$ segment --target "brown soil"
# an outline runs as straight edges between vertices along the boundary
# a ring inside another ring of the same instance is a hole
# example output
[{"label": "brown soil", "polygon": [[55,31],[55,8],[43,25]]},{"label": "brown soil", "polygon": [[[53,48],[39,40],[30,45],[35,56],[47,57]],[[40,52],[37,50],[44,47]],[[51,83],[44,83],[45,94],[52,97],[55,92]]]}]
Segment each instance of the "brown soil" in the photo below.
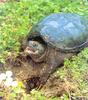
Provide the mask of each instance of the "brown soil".
[{"label": "brown soil", "polygon": [[[33,70],[36,69],[35,67],[34,69],[31,65],[30,58],[26,57],[26,59],[24,54],[24,56],[22,55],[19,56],[15,59],[14,55],[12,55],[6,59],[6,64],[4,66],[0,67],[1,68],[0,70],[2,71],[11,70],[14,74],[15,77],[19,80],[23,81],[24,83],[27,82],[29,83],[27,84],[31,84],[30,85],[27,85],[27,89],[28,87],[29,91],[36,87],[42,82],[39,81],[39,77],[32,77],[37,74],[35,73],[39,73]],[[64,94],[65,93],[69,93],[75,90],[76,87],[74,88],[73,84],[69,82],[67,82],[63,80],[62,80],[58,77],[54,75],[56,74],[52,74],[49,79],[48,79],[46,83],[41,89],[42,92],[43,90],[44,95],[48,97],[60,96]],[[30,77],[32,79],[29,81]],[[38,67],[37,66],[37,71],[38,71]],[[30,61],[30,65],[29,63]],[[32,86],[33,85],[35,86]]]},{"label": "brown soil", "polygon": [[[35,69],[32,65],[32,63],[29,57],[25,57],[25,55],[19,55],[19,56],[15,58],[15,57],[16,56],[12,55],[8,57],[7,56],[6,63],[4,66],[1,64],[0,65],[0,71],[2,72],[7,70],[11,70],[14,74],[15,78],[17,78],[19,80],[23,81],[24,83],[28,82],[27,87],[29,90],[29,91],[36,87],[42,82],[39,81],[39,77],[38,76],[36,77],[33,76],[37,74],[37,76],[40,69],[38,69],[37,65]],[[60,79],[60,78],[58,75],[57,77],[55,73],[51,74],[51,75],[47,81],[45,85],[42,86],[41,91],[43,91],[44,95],[47,97],[51,97],[62,96],[64,94],[68,94],[69,98],[71,95],[71,93],[75,93],[73,92],[78,91],[77,88],[78,86],[73,82],[69,80],[63,79],[65,80]],[[29,82],[30,77],[31,79]],[[36,70],[37,68],[37,72]],[[41,88],[41,85],[40,86]]]}]

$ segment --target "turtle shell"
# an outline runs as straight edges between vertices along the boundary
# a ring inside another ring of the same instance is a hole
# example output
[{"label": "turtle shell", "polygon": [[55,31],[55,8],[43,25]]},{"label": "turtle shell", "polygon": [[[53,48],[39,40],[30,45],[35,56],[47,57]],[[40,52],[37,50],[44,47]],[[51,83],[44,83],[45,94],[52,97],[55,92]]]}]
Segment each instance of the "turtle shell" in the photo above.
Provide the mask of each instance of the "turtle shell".
[{"label": "turtle shell", "polygon": [[52,46],[53,47],[54,47],[62,51],[70,51],[68,52],[74,51],[78,51],[84,47],[88,44],[88,20],[84,17],[80,15],[72,13],[54,13],[56,14],[52,14],[46,17],[38,23],[33,27],[29,34],[28,40],[38,38],[36,37],[41,37],[47,44]]}]

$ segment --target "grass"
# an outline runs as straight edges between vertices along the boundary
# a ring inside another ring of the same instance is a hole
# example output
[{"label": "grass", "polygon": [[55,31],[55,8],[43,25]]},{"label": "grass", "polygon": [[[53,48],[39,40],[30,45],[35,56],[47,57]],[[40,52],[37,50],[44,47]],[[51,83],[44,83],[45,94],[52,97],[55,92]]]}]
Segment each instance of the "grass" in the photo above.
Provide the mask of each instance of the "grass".
[{"label": "grass", "polygon": [[[25,38],[25,37],[28,33],[34,24],[35,24],[46,16],[52,13],[63,12],[68,12],[77,13],[84,16],[88,18],[88,1],[86,0],[20,0],[20,2],[16,2],[15,0],[9,0],[9,1],[2,4],[0,4],[0,45],[0,62],[4,63],[4,60],[10,53],[15,52],[16,54],[19,52],[20,42],[21,40]],[[60,76],[60,78],[64,80],[71,81],[75,84],[77,84],[77,89],[78,89],[77,93],[75,90],[75,95],[79,96],[85,94],[85,92],[88,92],[88,80],[84,78],[88,70],[87,60],[88,58],[88,49],[84,49],[79,55],[74,57],[70,60],[68,60],[66,59],[64,63],[64,67],[58,70],[57,69],[56,75],[59,76]],[[31,96],[30,96],[26,94],[22,94],[25,99],[22,100],[30,100],[27,98],[31,98],[31,100],[37,100],[35,99],[42,100],[47,100],[46,97],[41,94],[41,93],[37,91],[36,93],[36,91],[32,93]],[[61,100],[69,100],[67,95],[65,94],[64,94]],[[49,99],[48,100],[58,100],[58,98]],[[73,81],[74,79],[74,83]]]}]

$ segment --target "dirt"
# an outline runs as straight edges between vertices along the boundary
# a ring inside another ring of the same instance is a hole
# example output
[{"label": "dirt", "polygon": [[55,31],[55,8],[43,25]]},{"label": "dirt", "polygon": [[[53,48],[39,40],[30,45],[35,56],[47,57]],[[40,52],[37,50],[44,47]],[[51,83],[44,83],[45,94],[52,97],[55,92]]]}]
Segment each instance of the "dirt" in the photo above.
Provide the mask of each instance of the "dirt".
[{"label": "dirt", "polygon": [[[0,64],[0,71],[3,72],[7,70],[11,70],[14,74],[15,78],[17,78],[19,80],[23,81],[25,85],[27,86],[28,90],[28,92],[40,85],[40,87],[37,88],[40,88],[40,92],[41,90],[43,94],[47,97],[57,97],[57,96],[59,97],[63,95],[64,94],[68,94],[69,98],[71,95],[72,94],[76,93],[75,92],[76,90],[76,92],[80,90],[77,90],[78,87],[73,81],[64,79],[63,81],[59,76],[56,76],[56,73],[51,74],[49,78],[46,83],[47,84],[45,84],[41,87],[41,83],[38,73],[39,75],[40,67],[41,67],[43,66],[38,67],[38,65],[35,67],[34,68],[32,64],[34,63],[30,60],[30,57],[25,57],[25,55],[20,55],[17,57],[14,56],[14,54],[10,55],[12,56],[7,57],[6,62],[7,63],[3,66],[4,65]],[[86,81],[88,77],[86,75]],[[25,84],[26,82],[29,84]],[[35,78],[36,73],[37,75]],[[83,100],[85,100],[84,98]]]},{"label": "dirt", "polygon": [[[8,57],[7,56],[6,63],[3,67],[3,65],[0,66],[2,72],[7,70],[11,70],[16,78],[19,80],[23,81],[25,84],[27,81],[27,85],[26,85],[29,91],[30,91],[34,88],[35,88],[41,83],[39,77],[37,76],[35,77],[33,76],[37,74],[38,76],[38,69],[37,65],[36,68],[32,67],[31,65],[32,61],[31,63],[30,58],[26,57],[25,59],[25,56],[21,55],[16,58],[15,59],[14,55],[12,55]],[[73,88],[71,83],[68,83],[60,79],[59,77],[55,76],[55,74],[52,74],[48,80],[47,81],[45,85],[43,87],[42,85],[41,91],[43,91],[44,95],[48,97],[60,96],[64,94],[65,93],[69,93],[75,89]],[[37,67],[37,72],[36,70]]]}]

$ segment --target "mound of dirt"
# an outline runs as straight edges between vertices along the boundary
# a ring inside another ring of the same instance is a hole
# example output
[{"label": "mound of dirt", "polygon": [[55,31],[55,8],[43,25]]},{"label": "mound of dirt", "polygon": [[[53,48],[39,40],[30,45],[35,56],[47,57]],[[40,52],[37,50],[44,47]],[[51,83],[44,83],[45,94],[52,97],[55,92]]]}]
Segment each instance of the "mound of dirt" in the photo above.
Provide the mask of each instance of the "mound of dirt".
[{"label": "mound of dirt", "polygon": [[[59,97],[63,95],[63,94],[67,94],[71,99],[71,94],[73,94],[78,91],[79,92],[77,84],[73,81],[71,80],[63,79],[63,80],[58,76],[56,76],[56,73],[51,74],[49,78],[46,83],[47,84],[45,84],[41,87],[40,81],[38,73],[40,69],[41,65],[39,68],[39,70],[37,66],[35,67],[37,68],[34,68],[30,59],[30,57],[26,57],[26,56],[22,54],[23,55],[20,55],[16,57],[13,55],[12,55],[8,57],[7,56],[6,63],[5,65],[0,64],[0,71],[3,72],[7,70],[11,70],[16,78],[19,80],[23,81],[24,83],[25,85],[26,83],[27,88],[30,91],[35,88],[40,84],[40,87],[38,87],[46,97],[57,97],[57,96]],[[34,75],[37,75],[35,78]],[[75,100],[77,99],[73,99],[71,100]],[[87,80],[87,75],[86,78]],[[81,99],[84,100],[86,99]],[[31,78],[31,82],[30,80]],[[72,98],[74,98],[73,96]],[[81,100],[80,98],[79,100]]]}]

